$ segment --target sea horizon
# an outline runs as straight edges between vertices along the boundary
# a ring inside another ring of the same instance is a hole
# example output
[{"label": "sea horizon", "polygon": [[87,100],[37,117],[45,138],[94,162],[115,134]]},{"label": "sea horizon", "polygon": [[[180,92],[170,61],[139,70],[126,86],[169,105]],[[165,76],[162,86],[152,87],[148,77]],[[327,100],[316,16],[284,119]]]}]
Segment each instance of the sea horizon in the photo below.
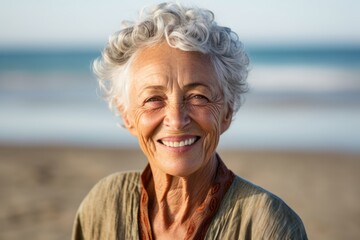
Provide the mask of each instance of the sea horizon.
[{"label": "sea horizon", "polygon": [[[248,48],[251,64],[248,79],[250,90],[245,97],[245,101],[228,132],[223,135],[219,148],[226,149],[246,149],[325,150],[360,152],[360,47],[324,47],[268,47]],[[137,147],[136,139],[116,125],[120,122],[109,110],[99,94],[96,80],[91,71],[91,62],[101,54],[100,49],[48,49],[8,50],[0,48],[0,144],[62,144],[87,146]]]}]

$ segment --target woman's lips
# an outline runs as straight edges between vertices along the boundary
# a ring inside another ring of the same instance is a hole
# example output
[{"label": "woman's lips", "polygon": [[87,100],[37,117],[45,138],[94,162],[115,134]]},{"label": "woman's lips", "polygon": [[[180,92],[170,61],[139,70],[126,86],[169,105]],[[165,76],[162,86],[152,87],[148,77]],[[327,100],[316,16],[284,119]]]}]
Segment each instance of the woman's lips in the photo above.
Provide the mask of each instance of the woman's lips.
[{"label": "woman's lips", "polygon": [[158,141],[159,142],[167,147],[176,148],[184,147],[193,145],[200,137],[196,136],[185,136],[183,137],[169,137],[163,138]]}]

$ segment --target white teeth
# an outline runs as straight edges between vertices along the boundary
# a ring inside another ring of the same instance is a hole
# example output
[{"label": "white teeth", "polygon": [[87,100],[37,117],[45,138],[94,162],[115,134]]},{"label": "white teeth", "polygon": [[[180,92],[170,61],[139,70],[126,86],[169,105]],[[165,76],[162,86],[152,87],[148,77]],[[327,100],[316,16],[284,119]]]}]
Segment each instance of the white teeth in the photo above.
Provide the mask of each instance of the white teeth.
[{"label": "white teeth", "polygon": [[192,138],[188,139],[184,140],[186,141],[174,142],[166,141],[162,141],[163,144],[169,147],[174,147],[174,148],[186,146],[191,145],[196,141],[196,138]]}]

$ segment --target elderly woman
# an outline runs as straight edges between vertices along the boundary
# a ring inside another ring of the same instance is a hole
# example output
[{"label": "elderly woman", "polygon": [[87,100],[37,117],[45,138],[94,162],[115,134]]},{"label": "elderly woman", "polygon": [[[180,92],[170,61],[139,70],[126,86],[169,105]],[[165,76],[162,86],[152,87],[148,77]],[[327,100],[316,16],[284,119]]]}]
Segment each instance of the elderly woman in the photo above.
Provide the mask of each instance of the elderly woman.
[{"label": "elderly woman", "polygon": [[112,36],[100,60],[94,62],[94,69],[111,107],[121,115],[125,127],[137,138],[149,164],[142,173],[136,172],[120,173],[109,176],[98,183],[83,201],[76,216],[72,239],[307,239],[301,219],[284,202],[272,194],[235,175],[225,165],[216,151],[220,135],[228,129],[234,115],[240,107],[241,96],[246,90],[246,82],[248,59],[236,34],[228,28],[217,25],[214,21],[214,15],[208,10],[196,8],[187,8],[181,5],[172,3],[164,3],[142,12],[140,20],[134,23],[128,23],[123,29]]}]

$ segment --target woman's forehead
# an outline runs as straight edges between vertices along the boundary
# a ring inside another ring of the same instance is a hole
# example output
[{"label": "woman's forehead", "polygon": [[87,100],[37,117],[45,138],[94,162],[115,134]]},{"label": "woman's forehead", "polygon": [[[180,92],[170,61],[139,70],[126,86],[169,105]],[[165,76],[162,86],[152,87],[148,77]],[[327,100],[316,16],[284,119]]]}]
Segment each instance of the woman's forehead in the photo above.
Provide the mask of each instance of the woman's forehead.
[{"label": "woman's forehead", "polygon": [[199,52],[187,52],[177,49],[169,47],[167,44],[160,44],[153,47],[144,49],[139,52],[132,65],[131,70],[131,81],[137,85],[150,85],[154,84],[159,85],[173,81],[177,81],[183,84],[190,84],[194,82],[198,82],[204,84],[214,84],[214,81],[217,81],[216,75],[209,57]]}]

